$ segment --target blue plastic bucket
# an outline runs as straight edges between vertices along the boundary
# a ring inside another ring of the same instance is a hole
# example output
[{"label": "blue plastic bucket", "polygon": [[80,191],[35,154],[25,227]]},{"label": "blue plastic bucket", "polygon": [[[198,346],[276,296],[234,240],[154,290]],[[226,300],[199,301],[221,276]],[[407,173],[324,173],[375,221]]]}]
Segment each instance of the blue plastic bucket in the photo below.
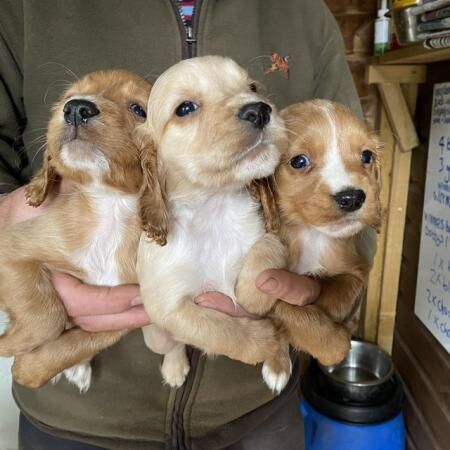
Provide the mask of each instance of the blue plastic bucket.
[{"label": "blue plastic bucket", "polygon": [[320,413],[313,408],[303,398],[301,401],[301,412],[304,418],[305,438],[305,450],[405,450],[405,435],[403,417],[401,412],[392,418],[384,422],[371,424],[358,424],[342,422],[328,417]]},{"label": "blue plastic bucket", "polygon": [[346,358],[341,364],[327,367],[320,366],[313,358],[301,381],[302,397],[300,408],[304,421],[306,450],[405,450],[405,431],[402,410],[404,395],[401,381],[394,369],[389,355],[372,344],[352,340],[352,347]]}]

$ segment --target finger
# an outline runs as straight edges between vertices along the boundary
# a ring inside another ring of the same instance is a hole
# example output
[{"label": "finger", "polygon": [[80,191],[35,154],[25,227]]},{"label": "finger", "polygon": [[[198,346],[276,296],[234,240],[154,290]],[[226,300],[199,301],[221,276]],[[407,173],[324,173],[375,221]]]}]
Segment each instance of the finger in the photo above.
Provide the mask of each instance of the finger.
[{"label": "finger", "polygon": [[219,311],[227,314],[233,317],[254,317],[247,312],[241,307],[233,302],[231,298],[219,292],[206,292],[196,297],[195,302],[197,304],[200,306],[205,307]]},{"label": "finger", "polygon": [[277,269],[271,269],[263,272],[257,277],[256,282],[257,288],[266,293],[292,304],[301,306],[313,303],[319,297],[321,287],[319,282],[309,277],[293,273],[285,270]]},{"label": "finger", "polygon": [[28,205],[25,193],[26,186],[18,188],[9,194],[1,201],[0,212],[0,229],[4,228],[4,227],[32,219],[44,213],[44,212],[52,203],[57,196],[61,194],[67,194],[73,191],[73,182],[63,180],[63,181],[56,183],[52,189],[48,193],[43,203],[38,207],[33,207]]},{"label": "finger", "polygon": [[52,276],[53,283],[61,298],[69,315],[74,318],[80,316],[92,316],[104,314],[114,314],[126,311],[131,307],[142,303],[140,297],[139,286],[135,285],[122,285],[114,287],[104,287],[88,285],[73,277],[62,273],[53,273]]},{"label": "finger", "polygon": [[110,314],[86,316],[80,316],[74,319],[73,320],[75,324],[86,331],[92,332],[113,331],[140,328],[151,323],[149,317],[145,311],[143,306],[139,305],[131,308],[124,312],[116,314]]},{"label": "finger", "polygon": [[25,187],[20,187],[6,196],[1,205],[0,224],[1,228],[31,219],[42,214],[45,208],[33,208],[27,204],[25,196]]}]

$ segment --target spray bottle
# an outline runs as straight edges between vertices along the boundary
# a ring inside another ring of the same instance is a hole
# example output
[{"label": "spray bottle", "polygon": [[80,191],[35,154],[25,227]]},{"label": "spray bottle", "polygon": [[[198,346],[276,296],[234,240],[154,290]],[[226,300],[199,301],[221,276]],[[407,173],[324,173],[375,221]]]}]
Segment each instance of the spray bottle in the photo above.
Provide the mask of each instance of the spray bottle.
[{"label": "spray bottle", "polygon": [[375,21],[375,31],[374,50],[374,54],[377,56],[381,55],[388,51],[389,51],[390,33],[390,18],[385,16],[389,11],[388,7],[387,0],[381,0],[378,11],[377,18]]}]

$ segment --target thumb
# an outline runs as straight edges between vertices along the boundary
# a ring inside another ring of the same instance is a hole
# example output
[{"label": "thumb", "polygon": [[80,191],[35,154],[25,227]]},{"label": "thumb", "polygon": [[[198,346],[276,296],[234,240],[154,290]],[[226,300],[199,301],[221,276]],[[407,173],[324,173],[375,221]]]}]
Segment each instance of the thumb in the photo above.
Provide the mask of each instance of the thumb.
[{"label": "thumb", "polygon": [[320,294],[321,284],[313,279],[303,275],[299,275],[285,270],[277,269],[271,269],[263,272],[256,278],[256,287],[260,290],[272,296],[297,306],[306,305],[315,302]]}]

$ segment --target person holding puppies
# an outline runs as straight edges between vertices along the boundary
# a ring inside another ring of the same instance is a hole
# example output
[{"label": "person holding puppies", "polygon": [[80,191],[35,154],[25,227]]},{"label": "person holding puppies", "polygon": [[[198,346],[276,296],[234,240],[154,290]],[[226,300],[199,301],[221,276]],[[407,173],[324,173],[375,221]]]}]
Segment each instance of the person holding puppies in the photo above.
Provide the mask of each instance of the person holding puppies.
[{"label": "person holding puppies", "polygon": [[[26,0],[0,0],[0,62],[2,83],[0,87],[0,193],[10,193],[0,200],[0,228],[39,214],[52,201],[51,197],[37,210],[25,205],[23,186],[42,165],[39,139],[48,120],[50,108],[65,87],[61,81],[71,77],[69,71],[81,76],[95,70],[113,67],[131,70],[153,80],[168,67],[189,56],[215,54],[231,57],[250,71],[251,76],[265,85],[272,101],[280,108],[296,102],[318,97],[343,102],[361,115],[358,99],[347,66],[339,29],[323,1],[309,0],[264,1],[216,0],[197,0],[191,33],[185,30],[174,1],[135,0],[131,5],[117,0],[41,2]],[[191,371],[185,385],[177,390],[161,385],[159,369],[161,359],[145,347],[141,332],[138,328],[112,348],[100,354],[92,363],[99,379],[84,396],[64,381],[36,390],[13,386],[14,396],[22,412],[20,430],[20,448],[27,450],[36,448],[57,449],[133,448],[152,449],[298,449],[303,441],[298,412],[296,391],[299,375],[298,363],[294,364],[292,380],[277,397],[261,382],[260,369],[221,357],[210,361],[194,350],[188,350]],[[75,324],[88,331],[106,331],[142,327],[151,321],[139,306],[139,286],[109,288],[84,285],[74,278],[54,273],[53,282]],[[320,288],[314,281],[283,271],[269,271],[258,280],[260,288],[270,294],[299,306],[317,299]],[[197,303],[235,315],[239,314],[221,293],[206,293],[197,298]],[[64,193],[71,189],[63,182],[59,189]]]}]

